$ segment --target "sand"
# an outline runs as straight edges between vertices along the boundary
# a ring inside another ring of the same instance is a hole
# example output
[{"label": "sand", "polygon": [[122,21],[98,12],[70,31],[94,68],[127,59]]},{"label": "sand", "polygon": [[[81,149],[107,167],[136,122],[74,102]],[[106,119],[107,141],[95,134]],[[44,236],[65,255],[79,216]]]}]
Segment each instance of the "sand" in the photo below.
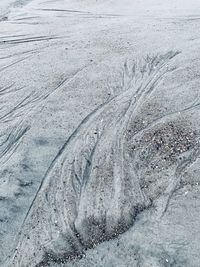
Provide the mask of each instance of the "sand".
[{"label": "sand", "polygon": [[200,265],[199,255],[200,243],[200,220],[199,171],[200,139],[199,110],[200,106],[199,89],[200,73],[199,40],[200,5],[199,1],[123,0],[61,0],[55,1],[36,0],[32,1],[1,1],[0,6],[0,267],[65,266],[97,267],[126,266],[157,267],[168,266],[195,267]]}]

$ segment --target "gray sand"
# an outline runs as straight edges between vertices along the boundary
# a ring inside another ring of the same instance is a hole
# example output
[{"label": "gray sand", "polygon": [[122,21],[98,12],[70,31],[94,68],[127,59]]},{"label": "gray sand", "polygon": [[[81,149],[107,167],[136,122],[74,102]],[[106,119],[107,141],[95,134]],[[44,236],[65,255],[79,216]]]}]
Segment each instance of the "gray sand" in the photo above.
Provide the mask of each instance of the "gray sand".
[{"label": "gray sand", "polygon": [[179,267],[200,267],[199,253],[200,249],[200,167],[199,163],[200,149],[200,94],[199,90],[200,74],[200,39],[199,35],[200,21],[200,2],[193,0],[122,0],[60,0],[50,1],[43,0],[19,1],[1,1],[0,6],[0,267],[39,267],[44,266],[109,267],[113,266],[150,267],[174,266]]}]

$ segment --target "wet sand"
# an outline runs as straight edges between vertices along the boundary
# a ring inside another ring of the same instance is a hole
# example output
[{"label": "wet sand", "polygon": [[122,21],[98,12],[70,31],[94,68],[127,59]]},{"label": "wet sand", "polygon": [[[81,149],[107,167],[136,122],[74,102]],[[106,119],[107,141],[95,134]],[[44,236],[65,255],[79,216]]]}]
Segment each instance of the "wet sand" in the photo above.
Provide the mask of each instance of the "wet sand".
[{"label": "wet sand", "polygon": [[200,67],[199,44],[200,4],[196,1],[162,1],[158,0],[116,1],[63,0],[57,1],[34,0],[30,1],[1,2],[0,8],[0,265],[4,267],[59,266],[110,266],[138,266],[145,267],[180,266],[195,267],[200,265],[199,254],[199,213],[200,209],[199,180],[200,131],[199,118],[200,99],[199,95]]}]

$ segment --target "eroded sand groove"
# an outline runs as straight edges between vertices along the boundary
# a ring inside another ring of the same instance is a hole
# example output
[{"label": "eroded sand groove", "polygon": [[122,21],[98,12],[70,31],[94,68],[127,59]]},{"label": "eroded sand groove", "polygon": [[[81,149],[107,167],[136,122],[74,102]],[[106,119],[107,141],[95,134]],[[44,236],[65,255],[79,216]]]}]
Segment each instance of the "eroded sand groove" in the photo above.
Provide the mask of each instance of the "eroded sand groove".
[{"label": "eroded sand groove", "polygon": [[[153,205],[160,216],[165,212],[169,200],[174,191],[181,185],[181,176],[184,170],[198,158],[199,154],[198,134],[182,115],[185,117],[199,107],[198,103],[179,111],[167,114],[144,125],[137,123],[138,111],[152,93],[163,76],[175,69],[170,66],[170,61],[179,53],[170,51],[166,54],[152,57],[147,57],[143,60],[131,64],[125,63],[122,74],[122,84],[120,92],[115,93],[104,103],[86,117],[72,134],[58,153],[48,170],[35,197],[22,226],[14,251],[6,266],[43,266],[52,261],[57,262],[64,262],[72,257],[83,254],[85,249],[90,248],[101,242],[115,237],[133,225],[135,218],[139,212]],[[167,170],[174,170],[171,180],[166,174],[161,177],[162,182],[151,179],[157,166]],[[179,142],[178,146],[173,144]]]},{"label": "eroded sand groove", "polygon": [[[43,93],[39,93],[35,90],[29,93],[26,87],[22,87],[16,88],[14,82],[8,86],[4,87],[0,87],[0,102],[1,106],[0,111],[1,111],[0,120],[0,125],[2,126],[0,132],[0,163],[3,164],[11,157],[21,142],[23,137],[31,127],[30,118],[31,114],[38,111],[43,109],[45,101],[53,94],[57,92],[64,85],[71,82],[76,76],[79,73],[86,67],[85,66],[75,71],[71,76],[65,77],[55,86],[49,89],[49,91]],[[14,99],[18,99],[18,97],[22,97],[20,101],[13,101],[13,105],[8,105],[4,104],[12,97]],[[9,67],[30,57],[28,56],[19,60],[7,66],[0,70],[0,72]]]}]

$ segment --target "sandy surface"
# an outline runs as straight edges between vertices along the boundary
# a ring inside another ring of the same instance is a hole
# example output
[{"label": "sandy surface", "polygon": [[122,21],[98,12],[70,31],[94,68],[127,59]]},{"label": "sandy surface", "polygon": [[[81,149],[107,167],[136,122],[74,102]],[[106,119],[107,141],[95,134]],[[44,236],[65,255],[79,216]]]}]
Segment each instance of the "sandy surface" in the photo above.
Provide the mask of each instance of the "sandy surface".
[{"label": "sandy surface", "polygon": [[0,0],[0,265],[4,267],[60,266],[101,267],[121,266],[160,267],[164,266],[189,267],[200,266],[199,252],[200,248],[200,167],[199,163],[200,147],[200,124],[199,120],[200,96],[199,88],[200,78],[200,38],[199,34],[200,22],[200,2],[196,0],[105,0],[60,0],[4,1]]}]

